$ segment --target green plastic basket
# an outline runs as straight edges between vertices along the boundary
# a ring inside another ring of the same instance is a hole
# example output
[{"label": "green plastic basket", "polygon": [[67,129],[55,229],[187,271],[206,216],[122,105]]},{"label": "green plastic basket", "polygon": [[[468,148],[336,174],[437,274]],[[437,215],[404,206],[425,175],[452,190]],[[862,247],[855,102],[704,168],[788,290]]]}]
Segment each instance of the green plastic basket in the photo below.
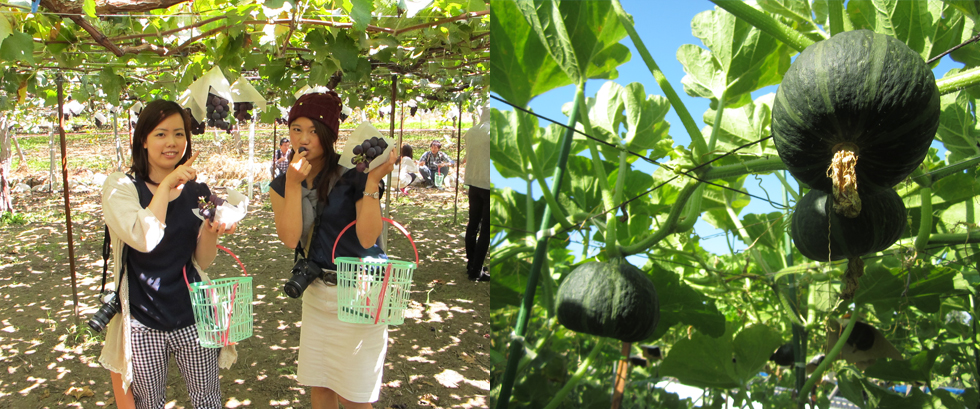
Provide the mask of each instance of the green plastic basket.
[{"label": "green plastic basket", "polygon": [[[409,303],[413,274],[417,266],[418,253],[413,240],[404,227],[391,219],[383,218],[401,231],[409,240],[415,252],[416,263],[397,260],[367,260],[351,257],[333,257],[337,268],[338,316],[339,321],[350,323],[374,325],[401,325],[404,321],[404,315]],[[338,236],[338,240],[347,229],[354,225],[356,221],[346,226]],[[336,242],[333,250],[335,255]]]},{"label": "green plastic basket", "polygon": [[[223,278],[202,282],[188,283],[193,311],[200,345],[209,348],[218,348],[230,345],[251,337],[253,333],[252,300],[252,277],[246,277]],[[235,257],[245,274],[245,267],[238,258],[226,248],[217,246]]]},{"label": "green plastic basket", "polygon": [[435,175],[434,178],[434,184],[436,188],[441,189],[443,186],[444,176],[441,172],[441,171],[437,170]]}]

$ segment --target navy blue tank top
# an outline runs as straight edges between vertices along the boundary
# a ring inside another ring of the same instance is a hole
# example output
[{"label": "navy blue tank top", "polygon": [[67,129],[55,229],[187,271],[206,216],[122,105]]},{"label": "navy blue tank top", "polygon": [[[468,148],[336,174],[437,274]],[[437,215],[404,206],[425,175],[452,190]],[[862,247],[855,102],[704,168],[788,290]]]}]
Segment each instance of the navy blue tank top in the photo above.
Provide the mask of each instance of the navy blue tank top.
[{"label": "navy blue tank top", "polygon": [[[184,280],[183,271],[186,267],[188,282],[199,282],[200,277],[192,264],[192,256],[196,249],[199,230],[203,222],[191,212],[197,208],[198,197],[210,197],[210,190],[205,184],[192,181],[186,184],[179,196],[168,204],[164,235],[160,243],[150,252],[144,253],[131,249],[128,255],[127,272],[130,293],[131,313],[140,323],[157,330],[168,331],[184,328],[195,323],[188,288]],[[137,176],[136,186],[140,194],[141,207],[146,208],[153,197],[143,180]]]}]

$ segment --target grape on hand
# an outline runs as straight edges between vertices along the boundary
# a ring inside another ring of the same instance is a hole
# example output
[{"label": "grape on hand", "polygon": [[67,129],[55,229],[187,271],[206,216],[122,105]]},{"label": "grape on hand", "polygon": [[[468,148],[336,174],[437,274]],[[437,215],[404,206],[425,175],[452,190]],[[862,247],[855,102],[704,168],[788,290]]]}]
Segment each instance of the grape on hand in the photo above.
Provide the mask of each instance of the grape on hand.
[{"label": "grape on hand", "polygon": [[387,144],[383,138],[376,137],[373,137],[366,139],[359,145],[355,145],[352,149],[352,154],[354,155],[351,159],[351,163],[355,165],[355,169],[359,172],[366,172],[369,164],[372,161],[383,153],[387,148]]},{"label": "grape on hand", "polygon": [[212,193],[208,199],[203,196],[199,197],[198,207],[201,215],[212,223],[214,222],[217,207],[225,203],[225,200]]}]

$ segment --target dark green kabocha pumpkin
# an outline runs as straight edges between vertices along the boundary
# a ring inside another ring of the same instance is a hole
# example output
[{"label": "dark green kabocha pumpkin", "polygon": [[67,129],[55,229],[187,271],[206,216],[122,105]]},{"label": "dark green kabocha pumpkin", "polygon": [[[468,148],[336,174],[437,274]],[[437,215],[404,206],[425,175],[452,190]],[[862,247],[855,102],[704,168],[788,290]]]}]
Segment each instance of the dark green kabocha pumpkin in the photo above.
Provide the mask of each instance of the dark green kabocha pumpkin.
[{"label": "dark green kabocha pumpkin", "polygon": [[857,192],[865,193],[892,187],[907,177],[923,160],[938,128],[940,112],[940,95],[933,73],[920,55],[895,38],[867,30],[856,30],[839,34],[806,48],[791,65],[777,91],[772,114],[772,134],[780,157],[794,176],[811,188],[835,194],[835,210],[852,218],[861,212],[861,204]]},{"label": "dark green kabocha pumpkin", "polygon": [[[863,210],[856,218],[848,218],[833,212],[831,194],[817,190],[811,190],[801,198],[792,217],[792,236],[794,243],[803,255],[815,261],[826,261],[857,257],[886,249],[898,240],[906,227],[906,210],[900,196],[893,189],[885,189],[872,194],[862,194]],[[830,239],[828,248],[828,235]]]},{"label": "dark green kabocha pumpkin", "polygon": [[557,295],[557,315],[559,323],[572,331],[617,339],[626,342],[636,342],[650,337],[655,330],[659,319],[659,304],[656,290],[651,280],[641,271],[628,263],[589,262],[581,265],[568,274],[560,286]]}]

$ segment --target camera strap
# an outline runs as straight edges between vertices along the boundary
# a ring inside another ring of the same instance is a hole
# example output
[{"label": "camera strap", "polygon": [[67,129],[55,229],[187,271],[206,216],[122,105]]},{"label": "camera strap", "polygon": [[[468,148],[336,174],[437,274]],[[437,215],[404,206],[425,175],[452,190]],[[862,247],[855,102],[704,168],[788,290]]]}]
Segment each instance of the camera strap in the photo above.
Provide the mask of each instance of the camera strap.
[{"label": "camera strap", "polygon": [[[316,236],[320,221],[321,215],[324,205],[322,202],[318,201],[315,210],[315,216],[309,239],[306,247],[312,248],[312,244]],[[308,251],[304,251],[304,247],[301,239],[294,253],[294,262],[301,257],[305,258],[309,257]]]},{"label": "camera strap", "polygon": [[[108,261],[111,255],[111,239],[109,230],[107,224],[104,227],[104,240],[102,253],[104,262],[103,267],[102,283],[100,295],[105,293],[105,287],[107,280]],[[121,273],[120,283],[125,274],[129,246],[124,244],[121,260],[120,275]],[[126,174],[131,180],[136,188],[141,207],[142,205],[142,195],[136,185],[136,180],[134,176],[130,174]]]}]

